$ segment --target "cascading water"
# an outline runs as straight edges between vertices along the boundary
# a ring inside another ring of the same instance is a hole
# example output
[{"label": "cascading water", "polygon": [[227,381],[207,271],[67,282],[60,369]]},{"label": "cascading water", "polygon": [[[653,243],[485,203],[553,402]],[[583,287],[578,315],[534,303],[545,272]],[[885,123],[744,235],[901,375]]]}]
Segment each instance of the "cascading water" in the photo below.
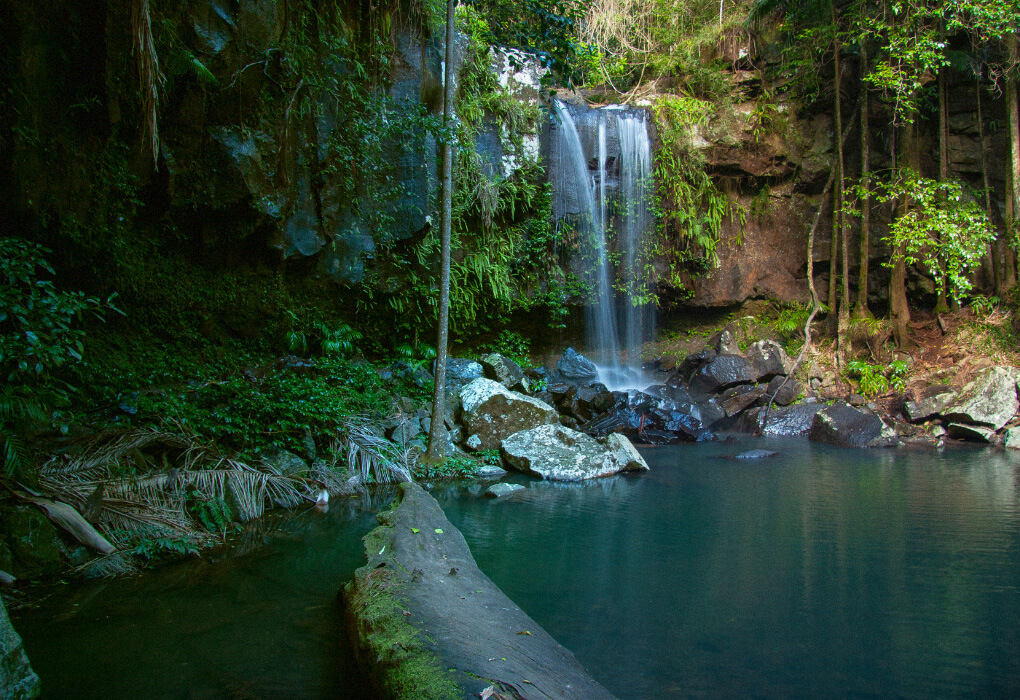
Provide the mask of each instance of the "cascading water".
[{"label": "cascading water", "polygon": [[643,240],[652,223],[650,207],[651,151],[645,112],[619,114],[616,120],[620,143],[620,198],[623,205],[620,227],[620,241],[623,248],[623,279],[627,295],[624,310],[624,346],[626,350],[626,364],[632,367],[639,366],[641,350],[646,334],[654,326],[654,305],[646,303],[647,295],[641,293],[644,282],[642,271],[638,268]]},{"label": "cascading water", "polygon": [[[587,311],[588,353],[600,366],[601,379],[613,389],[643,386],[639,368],[641,347],[652,327],[652,306],[644,302],[642,272],[639,268],[641,246],[652,221],[648,201],[648,185],[651,175],[651,153],[645,111],[612,106],[573,115],[565,103],[556,100],[555,109],[562,128],[557,131],[552,144],[555,216],[577,215],[581,240],[590,244],[585,275],[598,295]],[[624,290],[619,309],[613,287],[607,239],[611,231],[617,231],[616,250],[620,266],[619,278]],[[619,327],[623,329],[624,359],[621,363]]]},{"label": "cascading water", "polygon": [[589,305],[587,313],[588,329],[591,346],[598,349],[600,363],[612,367],[619,367],[616,324],[604,226],[604,166],[600,164],[599,203],[596,205],[595,190],[575,123],[565,104],[558,100],[555,104],[562,128],[564,149],[560,156],[570,162],[561,175],[565,181],[557,189],[576,195],[580,209],[580,233],[583,239],[593,242],[595,257],[594,281],[598,292],[598,298],[595,304]]}]

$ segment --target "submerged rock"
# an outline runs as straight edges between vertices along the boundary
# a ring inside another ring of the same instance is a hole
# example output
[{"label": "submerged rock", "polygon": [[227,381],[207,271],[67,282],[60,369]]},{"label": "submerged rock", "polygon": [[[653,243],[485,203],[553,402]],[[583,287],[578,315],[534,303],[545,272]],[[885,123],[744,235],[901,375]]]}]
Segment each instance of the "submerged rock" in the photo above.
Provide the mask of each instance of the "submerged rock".
[{"label": "submerged rock", "polygon": [[558,415],[554,408],[539,400],[507,389],[495,381],[482,378],[473,381],[461,390],[460,397],[463,409],[463,423],[467,434],[472,441],[471,446],[475,450],[498,449],[503,439],[518,432],[557,421]]},{"label": "submerged rock", "polygon": [[778,452],[761,449],[754,449],[735,455],[735,459],[759,459],[772,457],[778,455]]},{"label": "submerged rock", "polygon": [[982,425],[997,430],[1004,426],[1016,413],[1020,405],[1017,395],[1017,384],[1020,379],[1020,369],[1001,366],[988,368],[977,375],[975,379],[967,384],[953,402],[943,410],[944,417],[951,422]]},{"label": "submerged rock", "polygon": [[491,486],[485,491],[484,496],[492,498],[499,498],[506,497],[518,492],[526,490],[525,486],[519,484],[505,483],[501,482]]},{"label": "submerged rock", "polygon": [[577,481],[611,475],[630,469],[647,469],[647,465],[637,464],[631,457],[623,455],[626,449],[611,451],[586,434],[558,425],[546,425],[517,433],[502,441],[501,452],[503,462],[511,468],[544,479],[559,481]]},{"label": "submerged rock", "polygon": [[23,646],[22,641],[10,622],[3,600],[0,597],[0,700],[26,700],[37,697],[40,692],[40,680],[32,668]]},{"label": "submerged rock", "polygon": [[838,402],[823,408],[815,414],[809,436],[811,441],[829,444],[839,447],[888,447],[898,445],[899,439],[895,431],[887,426],[877,415],[861,411],[843,402]]}]

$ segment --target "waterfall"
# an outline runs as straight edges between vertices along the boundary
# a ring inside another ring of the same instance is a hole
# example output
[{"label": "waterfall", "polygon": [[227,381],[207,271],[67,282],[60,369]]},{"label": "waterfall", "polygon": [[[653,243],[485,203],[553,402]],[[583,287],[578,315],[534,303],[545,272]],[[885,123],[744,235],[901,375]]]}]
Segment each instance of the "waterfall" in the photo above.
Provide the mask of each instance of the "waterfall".
[{"label": "waterfall", "polygon": [[[638,268],[644,237],[652,225],[648,189],[651,178],[651,153],[646,112],[614,105],[574,115],[563,102],[555,100],[555,110],[561,126],[551,145],[552,169],[555,195],[554,214],[558,219],[573,215],[579,219],[578,232],[586,248],[584,276],[597,296],[586,312],[588,354],[600,367],[601,379],[612,388],[644,387],[640,376],[641,348],[653,325],[653,307],[634,294],[643,291],[643,271]],[[614,275],[610,263],[609,237],[615,237],[614,251],[619,264],[618,279],[625,291],[619,304],[613,286]],[[622,363],[619,349],[622,341],[625,351]],[[617,328],[624,330],[622,340]]]},{"label": "waterfall", "polygon": [[598,192],[600,196],[596,205],[595,190],[575,123],[565,104],[556,99],[556,110],[563,128],[565,152],[560,155],[569,161],[569,166],[564,169],[568,182],[561,183],[559,188],[578,197],[580,208],[580,233],[583,239],[593,244],[595,255],[594,281],[597,292],[596,302],[587,306],[587,328],[590,349],[597,349],[599,362],[610,367],[619,367],[614,297],[611,284],[605,233],[604,162],[600,155]]},{"label": "waterfall", "polygon": [[627,294],[624,308],[625,328],[624,345],[626,352],[626,363],[633,367],[639,367],[641,349],[646,336],[654,324],[654,306],[633,297],[643,286],[643,270],[636,269],[644,237],[651,227],[652,219],[649,203],[652,170],[650,142],[645,112],[618,114],[617,124],[620,143],[620,196],[623,206],[620,228],[621,244],[623,248],[623,279]]}]

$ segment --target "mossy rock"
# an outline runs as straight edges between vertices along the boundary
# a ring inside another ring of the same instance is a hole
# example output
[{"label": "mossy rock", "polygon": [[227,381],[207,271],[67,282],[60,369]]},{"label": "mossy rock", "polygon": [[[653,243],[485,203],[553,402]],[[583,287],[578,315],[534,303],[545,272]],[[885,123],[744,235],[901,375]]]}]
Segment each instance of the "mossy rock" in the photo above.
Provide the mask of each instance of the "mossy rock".
[{"label": "mossy rock", "polygon": [[16,506],[3,509],[2,513],[3,531],[4,538],[12,556],[10,573],[19,578],[31,578],[42,575],[58,574],[63,565],[63,548],[56,529],[45,515],[38,510],[29,506]]}]

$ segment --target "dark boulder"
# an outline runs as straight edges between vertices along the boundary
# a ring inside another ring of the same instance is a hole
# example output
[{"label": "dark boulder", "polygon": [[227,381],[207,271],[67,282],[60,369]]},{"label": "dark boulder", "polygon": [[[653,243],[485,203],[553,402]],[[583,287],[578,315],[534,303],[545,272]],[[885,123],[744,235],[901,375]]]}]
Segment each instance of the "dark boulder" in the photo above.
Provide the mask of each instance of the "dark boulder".
[{"label": "dark boulder", "polygon": [[745,358],[735,355],[718,355],[701,365],[695,374],[690,386],[694,391],[705,394],[713,394],[735,385],[753,383],[760,376]]},{"label": "dark boulder", "polygon": [[814,417],[809,435],[809,440],[841,447],[890,447],[898,444],[898,437],[893,429],[889,428],[877,415],[861,411],[843,402],[837,402],[820,410]]},{"label": "dark boulder", "polygon": [[596,366],[588,359],[571,348],[568,349],[556,364],[556,372],[559,377],[569,381],[593,380],[597,378],[598,374]]},{"label": "dark boulder", "polygon": [[720,404],[727,417],[732,417],[743,411],[759,400],[765,393],[765,387],[761,386],[752,386],[744,385],[728,391],[734,392],[727,398],[725,392],[720,398]]},{"label": "dark boulder", "polygon": [[766,403],[771,400],[775,405],[782,406],[786,406],[794,402],[800,395],[803,391],[803,385],[797,380],[790,377],[776,376],[768,384],[762,403]]},{"label": "dark boulder", "polygon": [[[774,407],[768,413],[768,421],[763,431],[765,435],[791,436],[802,435],[810,431],[816,413],[822,409],[823,404],[798,404],[787,407]],[[749,410],[742,414],[738,425],[739,429],[746,432],[757,432],[763,416],[766,411],[765,406]]]},{"label": "dark boulder", "polygon": [[770,379],[779,375],[786,375],[792,368],[792,361],[781,346],[777,342],[770,340],[762,340],[755,343],[748,349],[746,356],[757,375],[756,380]]}]

